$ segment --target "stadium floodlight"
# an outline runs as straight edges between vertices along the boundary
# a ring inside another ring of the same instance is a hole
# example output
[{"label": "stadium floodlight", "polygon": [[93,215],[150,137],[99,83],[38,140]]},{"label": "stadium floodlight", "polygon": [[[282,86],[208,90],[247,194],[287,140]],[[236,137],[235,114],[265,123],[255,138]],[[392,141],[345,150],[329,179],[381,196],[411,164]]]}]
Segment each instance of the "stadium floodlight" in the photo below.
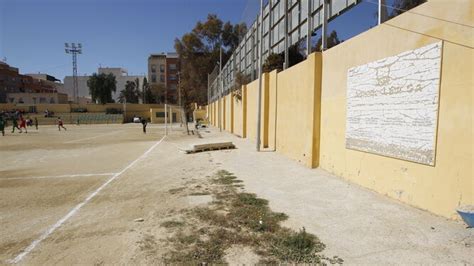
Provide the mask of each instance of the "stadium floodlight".
[{"label": "stadium floodlight", "polygon": [[66,54],[72,54],[73,68],[73,97],[74,101],[78,103],[78,87],[77,68],[77,54],[82,54],[82,44],[78,42],[77,46],[76,43],[65,43],[65,50]]}]

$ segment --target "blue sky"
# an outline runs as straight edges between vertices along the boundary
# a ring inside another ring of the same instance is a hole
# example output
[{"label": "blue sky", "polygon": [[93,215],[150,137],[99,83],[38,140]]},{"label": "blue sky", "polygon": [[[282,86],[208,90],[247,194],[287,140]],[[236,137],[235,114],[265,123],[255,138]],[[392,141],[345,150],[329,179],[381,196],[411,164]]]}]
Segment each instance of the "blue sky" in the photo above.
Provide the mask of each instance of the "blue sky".
[{"label": "blue sky", "polygon": [[[145,74],[147,70],[147,57],[151,53],[173,50],[174,40],[192,29],[198,20],[204,20],[208,13],[216,13],[222,20],[236,22],[254,18],[259,6],[259,0],[56,0],[0,0],[0,59],[7,58],[7,63],[20,69],[20,73],[48,73],[60,79],[72,73],[71,56],[64,53],[64,42],[82,42],[84,53],[78,57],[79,74],[90,74],[96,71],[98,66],[123,67],[129,70],[129,74]],[[330,23],[329,30],[336,29],[341,39],[346,39],[367,29],[375,23],[376,5],[363,2],[360,5]]]}]

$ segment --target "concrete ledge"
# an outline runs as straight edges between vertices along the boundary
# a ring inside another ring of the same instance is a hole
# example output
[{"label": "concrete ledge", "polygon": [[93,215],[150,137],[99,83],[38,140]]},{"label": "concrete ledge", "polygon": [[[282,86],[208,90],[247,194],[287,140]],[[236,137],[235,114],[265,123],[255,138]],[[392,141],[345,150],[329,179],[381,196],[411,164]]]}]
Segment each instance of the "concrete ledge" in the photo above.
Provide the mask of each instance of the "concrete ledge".
[{"label": "concrete ledge", "polygon": [[230,149],[234,149],[235,147],[235,145],[231,142],[216,142],[214,143],[194,144],[193,145],[192,144],[190,149],[186,150],[186,153],[193,153],[207,151],[215,150]]}]

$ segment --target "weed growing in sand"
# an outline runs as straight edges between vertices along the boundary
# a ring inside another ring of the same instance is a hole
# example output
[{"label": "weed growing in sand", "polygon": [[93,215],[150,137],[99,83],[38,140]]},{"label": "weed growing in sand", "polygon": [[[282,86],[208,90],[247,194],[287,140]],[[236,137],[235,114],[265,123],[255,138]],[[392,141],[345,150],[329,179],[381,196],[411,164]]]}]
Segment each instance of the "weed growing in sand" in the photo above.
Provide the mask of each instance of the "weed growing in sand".
[{"label": "weed growing in sand", "polygon": [[178,221],[172,220],[170,221],[166,221],[162,223],[161,224],[162,227],[169,228],[181,227],[185,225],[185,223],[181,221]]},{"label": "weed growing in sand", "polygon": [[317,237],[307,232],[304,228],[298,232],[283,227],[279,224],[289,217],[285,214],[272,211],[268,205],[268,201],[250,193],[238,192],[234,184],[242,182],[236,176],[222,169],[211,178],[209,186],[215,199],[210,206],[195,208],[185,213],[187,218],[195,222],[193,227],[186,233],[182,230],[169,239],[172,244],[172,250],[165,255],[165,263],[218,264],[225,263],[224,259],[225,251],[233,245],[242,245],[251,247],[261,258],[260,263],[269,264],[291,263],[332,264],[337,263],[341,264],[343,260],[337,257],[328,258],[321,254],[325,246]]}]

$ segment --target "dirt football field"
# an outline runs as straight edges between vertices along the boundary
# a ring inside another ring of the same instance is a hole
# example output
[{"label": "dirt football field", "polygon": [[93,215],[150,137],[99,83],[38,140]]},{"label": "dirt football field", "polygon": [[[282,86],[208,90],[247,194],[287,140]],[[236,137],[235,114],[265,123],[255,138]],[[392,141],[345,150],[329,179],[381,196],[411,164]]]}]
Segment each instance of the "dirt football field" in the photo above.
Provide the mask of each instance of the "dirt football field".
[{"label": "dirt football field", "polygon": [[[146,258],[129,247],[136,246],[140,250],[141,232],[137,232],[134,220],[142,218],[148,213],[157,210],[144,210],[143,206],[154,206],[161,201],[159,189],[166,189],[166,185],[149,186],[156,180],[149,179],[165,167],[160,166],[169,162],[160,158],[172,159],[167,153],[177,154],[176,148],[169,144],[168,151],[161,150],[160,144],[164,143],[164,125],[148,125],[147,134],[143,134],[141,124],[129,124],[127,125],[66,125],[67,131],[60,131],[54,126],[40,126],[39,130],[29,129],[27,134],[11,133],[8,127],[6,137],[0,137],[0,247],[0,265],[15,263],[37,264],[74,263],[142,263]],[[174,125],[169,138],[173,135],[186,137],[179,125]],[[164,178],[159,182],[170,183]],[[154,203],[143,203],[144,199]],[[96,254],[100,249],[100,257]]]}]

